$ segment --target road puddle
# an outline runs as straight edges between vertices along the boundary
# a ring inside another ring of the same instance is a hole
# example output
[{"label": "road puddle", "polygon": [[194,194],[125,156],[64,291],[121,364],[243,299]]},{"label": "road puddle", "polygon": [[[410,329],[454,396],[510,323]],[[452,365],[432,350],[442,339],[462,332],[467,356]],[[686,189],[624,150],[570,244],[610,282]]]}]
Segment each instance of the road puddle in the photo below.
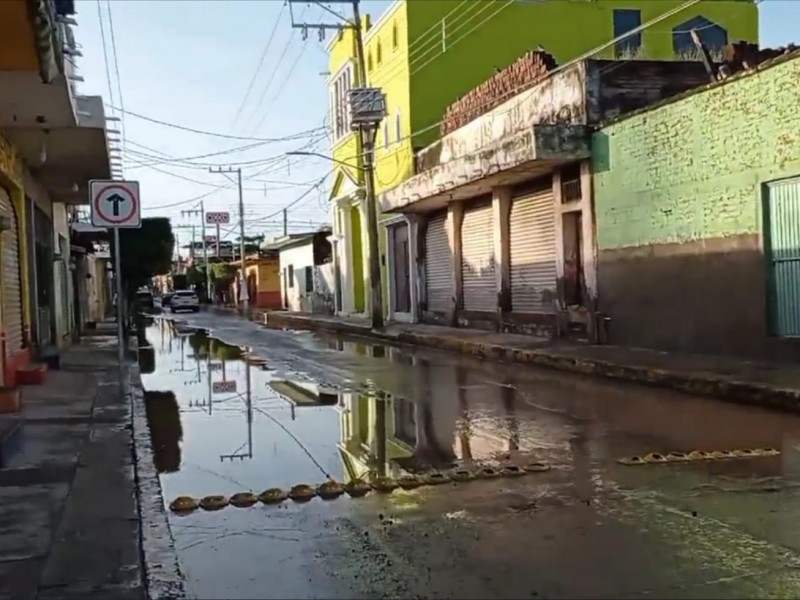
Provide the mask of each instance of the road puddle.
[{"label": "road puddle", "polygon": [[[739,575],[739,564],[755,566],[783,560],[783,548],[800,548],[800,489],[798,418],[669,393],[575,377],[559,378],[535,370],[353,340],[243,327],[240,322],[199,316],[182,323],[158,318],[146,331],[152,354],[143,373],[149,424],[166,503],[181,497],[193,510],[170,512],[171,529],[192,595],[200,597],[314,597],[347,598],[424,596],[433,585],[441,598],[483,595],[526,596],[521,577],[499,577],[487,557],[501,555],[521,573],[555,555],[578,556],[588,547],[623,548],[624,560],[598,553],[574,562],[607,565],[582,573],[595,593],[608,582],[598,575],[618,564],[631,564],[612,591],[671,587],[673,571],[701,583],[712,566],[721,579]],[[781,451],[775,455],[629,465],[618,462],[626,456],[676,456],[771,447]],[[425,556],[438,556],[439,571],[431,570]],[[689,548],[684,539],[696,530],[703,533]],[[333,480],[348,490],[316,487]],[[529,583],[537,584],[550,570],[539,570]],[[205,323],[215,328],[211,335],[195,326]],[[397,569],[404,561],[413,566],[405,575]],[[510,558],[508,545],[523,548]],[[789,574],[779,585],[795,585]]]}]

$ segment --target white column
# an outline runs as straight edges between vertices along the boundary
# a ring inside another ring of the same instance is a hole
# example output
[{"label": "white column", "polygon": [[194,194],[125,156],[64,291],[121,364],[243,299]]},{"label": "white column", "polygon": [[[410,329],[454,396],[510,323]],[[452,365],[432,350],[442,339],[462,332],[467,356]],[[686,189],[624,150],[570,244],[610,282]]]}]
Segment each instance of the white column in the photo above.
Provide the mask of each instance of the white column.
[{"label": "white column", "polygon": [[350,211],[351,207],[351,201],[350,197],[336,201],[336,208],[337,216],[341,223],[341,227],[338,233],[338,238],[337,251],[339,255],[342,292],[342,313],[346,315],[354,311],[353,277],[352,238],[351,215]]},{"label": "white column", "polygon": [[418,313],[419,309],[420,298],[418,290],[419,285],[418,268],[419,223],[419,218],[415,215],[406,215],[409,231],[409,291],[411,307],[411,322],[415,323],[419,322],[420,317]]},{"label": "white column", "polygon": [[362,271],[364,275],[364,301],[365,315],[370,315],[372,309],[371,304],[372,300],[370,290],[372,285],[369,266],[370,262],[369,242],[367,234],[368,223],[368,219],[366,207],[366,200],[360,199],[358,203],[359,218],[361,229],[359,233],[361,237],[362,259]]}]

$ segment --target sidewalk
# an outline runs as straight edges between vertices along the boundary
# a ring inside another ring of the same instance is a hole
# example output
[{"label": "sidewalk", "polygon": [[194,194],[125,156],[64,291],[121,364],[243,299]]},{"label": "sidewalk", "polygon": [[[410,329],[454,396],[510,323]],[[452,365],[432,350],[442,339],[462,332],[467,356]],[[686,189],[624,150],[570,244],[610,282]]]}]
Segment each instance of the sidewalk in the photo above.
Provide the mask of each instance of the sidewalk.
[{"label": "sidewalk", "polygon": [[523,363],[667,388],[749,404],[796,412],[800,410],[800,364],[761,363],[725,357],[677,354],[613,346],[595,346],[513,334],[502,334],[483,331],[418,324],[390,324],[382,331],[373,331],[366,322],[322,316],[272,311],[254,313],[253,319],[270,327],[281,328],[310,329],[366,337],[391,343],[403,343],[465,353],[486,358]]},{"label": "sidewalk", "polygon": [[130,394],[127,381],[121,391],[112,324],[102,324],[97,331],[63,353],[60,370],[51,370],[44,385],[22,388],[22,446],[0,473],[0,599],[139,599],[146,598],[142,560],[140,520],[133,442]]}]

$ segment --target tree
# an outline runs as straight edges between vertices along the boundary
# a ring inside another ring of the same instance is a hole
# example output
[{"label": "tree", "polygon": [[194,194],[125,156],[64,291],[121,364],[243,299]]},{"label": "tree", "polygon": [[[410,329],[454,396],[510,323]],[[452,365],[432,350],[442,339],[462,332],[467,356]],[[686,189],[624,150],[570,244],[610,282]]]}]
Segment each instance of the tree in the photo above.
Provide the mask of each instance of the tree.
[{"label": "tree", "polygon": [[205,269],[201,269],[195,266],[193,266],[187,269],[186,277],[187,283],[192,287],[200,286],[204,286],[206,282]]},{"label": "tree", "polygon": [[143,218],[139,229],[121,229],[119,233],[121,254],[122,280],[125,287],[124,293],[130,300],[139,288],[149,283],[154,275],[168,274],[171,270],[174,244],[174,239],[169,218]]}]

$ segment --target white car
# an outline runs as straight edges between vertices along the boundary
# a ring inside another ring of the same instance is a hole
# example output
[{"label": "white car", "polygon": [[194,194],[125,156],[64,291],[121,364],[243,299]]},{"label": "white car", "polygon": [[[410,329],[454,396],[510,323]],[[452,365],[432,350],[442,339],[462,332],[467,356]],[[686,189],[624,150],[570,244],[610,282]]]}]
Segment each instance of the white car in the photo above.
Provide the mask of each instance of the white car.
[{"label": "white car", "polygon": [[199,299],[196,293],[191,290],[179,290],[174,293],[169,303],[172,314],[182,310],[188,310],[194,312],[198,312],[200,308],[199,303]]}]

